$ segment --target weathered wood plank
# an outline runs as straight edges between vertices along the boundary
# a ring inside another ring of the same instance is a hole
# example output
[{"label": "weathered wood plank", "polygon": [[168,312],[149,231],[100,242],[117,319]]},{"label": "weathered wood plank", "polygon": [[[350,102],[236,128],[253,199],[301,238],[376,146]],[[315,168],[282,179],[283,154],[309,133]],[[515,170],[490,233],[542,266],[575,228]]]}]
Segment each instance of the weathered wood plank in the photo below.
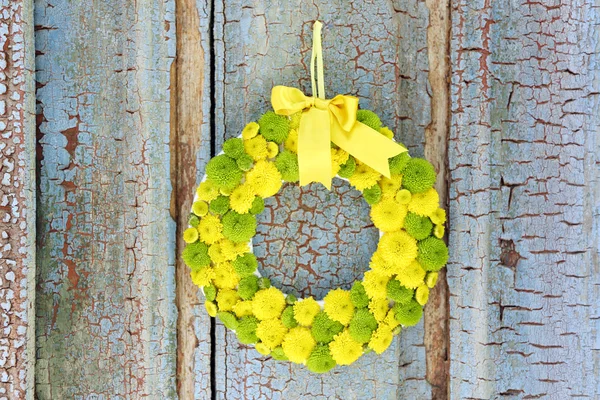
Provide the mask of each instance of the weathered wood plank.
[{"label": "weathered wood plank", "polygon": [[35,354],[34,307],[35,295],[35,99],[33,74],[34,68],[33,2],[29,0],[0,0],[0,198],[0,321],[0,398],[33,398]]},{"label": "weathered wood plank", "polygon": [[36,395],[41,399],[92,398],[171,398],[176,396],[175,224],[170,215],[169,95],[170,67],[175,51],[174,1],[168,0],[143,0],[134,2],[39,0],[35,3],[39,161],[38,230],[38,273],[36,337],[37,342]]},{"label": "weathered wood plank", "polygon": [[500,397],[565,399],[573,397],[600,398],[600,357],[598,341],[600,329],[600,277],[598,237],[600,233],[599,126],[599,35],[597,2],[584,0],[535,2],[477,1],[462,0],[452,3],[452,121],[449,145],[450,175],[450,227],[451,262],[448,267],[452,360],[450,369],[452,397],[488,399]]},{"label": "weathered wood plank", "polygon": [[[317,18],[324,22],[324,48],[326,87],[328,94],[347,93],[359,95],[363,107],[375,110],[415,155],[423,155],[424,132],[431,119],[428,89],[428,63],[427,44],[428,10],[425,3],[417,1],[372,1],[368,5],[337,1],[316,5],[300,2],[257,1],[243,4],[237,1],[215,2],[216,88],[216,143],[219,147],[224,139],[238,135],[245,123],[255,119],[270,107],[268,103],[271,87],[276,84],[296,86],[310,93],[309,61],[312,23]],[[318,377],[300,367],[274,361],[238,343],[234,335],[218,324],[216,338],[217,398],[302,398],[387,399],[399,397],[428,398],[432,395],[426,376],[423,324],[405,331],[383,356],[366,355],[354,367]],[[376,242],[376,234],[361,235],[362,242],[358,242],[356,232],[346,222],[355,220],[356,228],[366,226],[365,215],[366,205],[346,196],[345,204],[339,207],[339,195],[312,188],[304,188],[302,198],[306,205],[300,217],[325,221],[326,217],[345,215],[321,230],[303,231],[290,226],[286,231],[290,242],[303,242],[317,253],[311,266],[316,273],[298,268],[276,272],[267,266],[261,271],[279,285],[302,293],[322,296],[326,288],[347,284],[364,272],[365,264],[357,263],[348,268],[330,261],[346,259],[359,261],[370,255]],[[280,250],[264,243],[275,234],[267,228],[274,225],[280,234],[285,221],[277,214],[266,211],[261,218],[260,236],[255,250],[267,264],[275,264],[273,255]],[[298,210],[299,188],[290,188],[277,197],[283,209]],[[334,235],[339,229],[342,246],[338,246]],[[331,207],[320,207],[324,202]],[[325,246],[331,246],[325,255]]]},{"label": "weathered wood plank", "polygon": [[[177,223],[177,256],[183,249],[182,231],[188,227],[188,218],[195,190],[201,178],[200,173],[211,156],[211,108],[212,100],[210,95],[212,62],[210,25],[211,5],[199,0],[176,0],[177,57],[172,69],[171,102],[171,180],[174,186],[172,194],[172,213]],[[178,312],[177,333],[177,377],[178,397],[182,399],[209,399],[211,395],[211,322],[203,307],[204,300],[199,290],[191,281],[188,268],[178,256],[176,268],[176,291]]]}]

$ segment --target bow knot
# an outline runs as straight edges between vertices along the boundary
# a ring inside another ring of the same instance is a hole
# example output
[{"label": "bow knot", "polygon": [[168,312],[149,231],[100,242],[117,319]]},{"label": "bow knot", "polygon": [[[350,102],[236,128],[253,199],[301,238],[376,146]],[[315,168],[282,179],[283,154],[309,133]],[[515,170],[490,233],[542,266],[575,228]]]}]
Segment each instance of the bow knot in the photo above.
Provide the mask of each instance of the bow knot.
[{"label": "bow knot", "polygon": [[288,116],[299,112],[303,112],[298,132],[298,152],[300,175],[300,186],[313,182],[321,182],[330,190],[332,177],[330,143],[332,142],[367,165],[388,177],[390,177],[388,159],[407,150],[368,126],[357,121],[358,100],[355,96],[343,95],[338,95],[331,99],[305,96],[299,89],[283,86],[275,86],[272,91],[271,101],[275,113]]}]

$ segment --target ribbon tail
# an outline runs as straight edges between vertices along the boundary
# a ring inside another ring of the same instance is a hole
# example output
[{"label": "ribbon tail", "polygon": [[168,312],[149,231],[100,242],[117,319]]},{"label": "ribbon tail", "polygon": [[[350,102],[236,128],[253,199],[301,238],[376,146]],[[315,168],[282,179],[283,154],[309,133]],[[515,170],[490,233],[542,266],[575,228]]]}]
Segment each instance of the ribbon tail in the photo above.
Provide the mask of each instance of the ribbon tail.
[{"label": "ribbon tail", "polygon": [[332,174],[330,125],[331,125],[329,113],[327,110],[323,110],[312,107],[303,113],[298,132],[298,154],[300,185],[303,186],[313,182],[320,182],[329,189],[331,189]]},{"label": "ribbon tail", "polygon": [[388,159],[408,150],[402,146],[384,136],[380,133],[366,125],[357,121],[354,125],[350,132],[346,132],[337,124],[333,124],[331,132],[331,141],[344,150],[365,164],[387,177],[390,178],[389,164]]}]

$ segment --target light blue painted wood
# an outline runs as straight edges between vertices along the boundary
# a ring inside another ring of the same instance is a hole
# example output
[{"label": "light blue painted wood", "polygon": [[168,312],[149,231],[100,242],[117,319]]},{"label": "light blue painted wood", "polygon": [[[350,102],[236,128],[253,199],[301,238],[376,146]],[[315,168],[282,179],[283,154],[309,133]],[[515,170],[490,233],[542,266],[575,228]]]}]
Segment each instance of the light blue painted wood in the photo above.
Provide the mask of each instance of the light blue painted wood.
[{"label": "light blue painted wood", "polygon": [[138,2],[39,0],[35,2],[37,91],[39,139],[38,258],[36,396],[41,399],[92,398],[176,398],[176,317],[174,276],[175,254],[175,225],[170,215],[169,92],[169,70],[175,53],[174,28],[174,1],[143,0]]},{"label": "light blue painted wood", "polygon": [[599,254],[600,201],[599,84],[600,80],[597,2],[583,0],[570,2],[487,2],[457,1],[452,9],[452,124],[449,144],[450,194],[450,237],[451,261],[448,267],[451,313],[451,394],[453,398],[600,398],[600,318],[600,277]]},{"label": "light blue painted wood", "polygon": [[[260,1],[242,3],[237,1],[215,2],[216,88],[216,145],[220,146],[225,138],[237,136],[246,123],[256,119],[271,107],[268,103],[272,86],[279,84],[298,87],[309,93],[310,77],[308,69],[312,22],[317,18],[324,23],[323,36],[326,88],[328,96],[344,93],[360,96],[362,107],[374,109],[396,133],[396,138],[407,144],[413,154],[423,155],[424,130],[430,119],[427,73],[426,31],[428,24],[427,8],[423,2],[409,1],[396,2],[376,1],[367,4],[342,1],[323,3]],[[286,399],[299,398],[390,399],[398,397],[429,398],[432,390],[425,379],[425,355],[422,323],[404,332],[382,356],[367,355],[350,368],[341,368],[322,376],[309,373],[305,368],[275,361],[239,344],[233,333],[227,332],[219,322],[216,334],[216,378],[218,398],[241,398]],[[346,284],[362,274],[367,267],[364,263],[374,249],[376,234],[364,234],[359,242],[353,229],[342,229],[338,241],[335,232],[346,224],[341,213],[359,229],[365,226],[366,205],[356,200],[342,207],[324,208],[323,202],[328,205],[339,204],[339,199],[325,200],[332,195],[321,190],[303,189],[306,206],[300,219],[315,217],[319,222],[320,215],[340,215],[336,224],[307,232],[291,223],[286,232],[298,242],[311,235],[307,246],[318,251],[310,277],[306,269],[298,269],[296,275],[284,267],[278,272],[273,270],[279,251],[278,244],[266,244],[277,236],[268,229],[269,216],[261,217],[261,240],[257,240],[257,253],[266,257],[268,265],[262,272],[284,286],[323,296],[324,289]],[[277,196],[284,209],[301,210],[295,189],[290,189],[290,194]],[[341,265],[334,262],[347,257],[356,260]],[[281,225],[276,232],[284,231]],[[274,221],[282,225],[276,216]]]}]

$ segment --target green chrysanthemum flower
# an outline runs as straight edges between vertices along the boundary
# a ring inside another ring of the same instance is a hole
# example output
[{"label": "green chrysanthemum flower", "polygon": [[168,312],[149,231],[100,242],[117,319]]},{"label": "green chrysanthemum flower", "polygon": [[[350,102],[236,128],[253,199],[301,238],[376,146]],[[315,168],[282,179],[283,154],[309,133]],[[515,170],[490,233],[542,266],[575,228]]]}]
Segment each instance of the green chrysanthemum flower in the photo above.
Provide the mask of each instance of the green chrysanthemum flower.
[{"label": "green chrysanthemum flower", "polygon": [[209,209],[212,213],[216,214],[221,215],[225,214],[229,209],[230,205],[230,201],[228,196],[219,195],[218,197],[211,201],[209,205]]},{"label": "green chrysanthemum flower", "polygon": [[356,341],[360,343],[367,343],[370,339],[373,331],[377,329],[378,323],[374,316],[370,313],[368,309],[358,309],[350,323],[349,328],[349,332],[351,337]]},{"label": "green chrysanthemum flower", "polygon": [[413,298],[414,294],[414,290],[407,288],[401,284],[399,280],[393,279],[388,282],[387,287],[387,296],[391,299],[397,303],[404,304],[408,303]]},{"label": "green chrysanthemum flower", "polygon": [[350,291],[351,300],[356,308],[362,308],[368,306],[370,300],[367,294],[363,285],[361,281],[355,281]]},{"label": "green chrysanthemum flower", "polygon": [[368,188],[363,191],[363,196],[365,200],[369,205],[373,205],[378,203],[380,201],[382,192],[381,189],[380,185],[375,185],[369,188]]},{"label": "green chrysanthemum flower", "polygon": [[208,247],[205,243],[201,242],[196,242],[187,245],[182,253],[182,258],[187,265],[194,271],[210,265],[211,261],[210,257],[208,255]]},{"label": "green chrysanthemum flower", "polygon": [[197,227],[200,221],[200,218],[194,214],[190,214],[188,221],[188,224],[193,227]]},{"label": "green chrysanthemum flower", "polygon": [[264,209],[265,208],[264,201],[260,196],[256,196],[253,201],[252,205],[249,211],[251,214],[256,215],[260,214]]},{"label": "green chrysanthemum flower", "polygon": [[261,278],[260,278],[258,283],[260,289],[267,289],[271,287],[271,282],[269,278],[263,277]]},{"label": "green chrysanthemum flower", "polygon": [[243,140],[240,138],[230,138],[224,142],[223,146],[223,150],[225,154],[232,158],[236,159],[244,154],[244,149]]},{"label": "green chrysanthemum flower", "polygon": [[287,117],[278,115],[271,111],[269,111],[262,115],[258,122],[260,128],[259,132],[268,140],[280,144],[286,139],[290,128],[289,125],[289,120]]},{"label": "green chrysanthemum flower", "polygon": [[448,249],[443,240],[433,237],[428,238],[418,242],[418,249],[419,253],[417,257],[417,260],[426,271],[438,271],[447,263],[449,256]]},{"label": "green chrysanthemum flower", "polygon": [[217,291],[216,287],[213,285],[209,285],[211,286],[205,286],[203,289],[206,300],[210,301],[214,301],[216,297]]},{"label": "green chrysanthemum flower", "polygon": [[356,168],[356,162],[354,158],[355,157],[350,156],[345,164],[341,165],[338,174],[340,177],[348,179],[349,178],[353,175]]},{"label": "green chrysanthemum flower", "polygon": [[255,294],[259,290],[258,283],[258,277],[254,275],[250,275],[241,279],[238,285],[238,293],[240,297],[244,300],[250,300]]},{"label": "green chrysanthemum flower", "polygon": [[336,366],[336,362],[332,358],[328,345],[320,344],[315,347],[309,357],[307,361],[307,369],[312,372],[317,373],[324,373],[329,371]]},{"label": "green chrysanthemum flower", "polygon": [[416,239],[421,240],[427,238],[431,233],[433,225],[429,218],[410,212],[408,212],[404,222],[404,227],[405,231]]},{"label": "green chrysanthemum flower", "polygon": [[288,150],[285,150],[276,157],[275,164],[281,175],[283,180],[290,182],[297,182],[299,179],[299,168],[297,155],[292,152]]},{"label": "green chrysanthemum flower", "polygon": [[286,361],[289,359],[288,358],[285,354],[282,347],[280,346],[278,347],[277,347],[271,351],[271,355],[273,359],[281,361]]},{"label": "green chrysanthemum flower", "polygon": [[403,171],[403,178],[402,183],[404,188],[408,189],[412,193],[422,193],[433,187],[436,179],[436,173],[434,167],[426,160],[419,158],[411,158],[407,164]]},{"label": "green chrysanthemum flower", "polygon": [[250,253],[246,253],[241,256],[237,257],[233,262],[233,266],[236,272],[242,277],[253,274],[256,270],[258,266],[258,262],[254,254]]},{"label": "green chrysanthemum flower", "polygon": [[405,326],[413,326],[417,324],[421,318],[423,313],[422,306],[414,299],[409,302],[405,304],[396,303],[393,308],[395,315],[396,320]]},{"label": "green chrysanthemum flower", "polygon": [[212,158],[208,163],[206,167],[206,172],[208,179],[220,188],[231,189],[238,185],[242,177],[242,172],[234,159],[224,154]]},{"label": "green chrysanthemum flower", "polygon": [[281,316],[282,322],[285,327],[290,329],[296,327],[298,324],[294,317],[293,307],[292,306],[288,306],[283,311]]},{"label": "green chrysanthemum flower", "polygon": [[236,330],[238,326],[239,322],[235,316],[235,315],[229,312],[219,312],[218,314],[217,312],[217,317],[222,321],[225,327],[232,330]]},{"label": "green chrysanthemum flower", "polygon": [[373,112],[369,110],[358,110],[356,116],[358,121],[368,126],[377,131],[379,131],[381,127],[382,123],[379,117]]},{"label": "green chrysanthemum flower", "polygon": [[342,331],[344,327],[342,324],[329,318],[325,312],[320,312],[315,316],[311,330],[311,332],[315,340],[320,343],[328,343],[332,341],[335,335]]},{"label": "green chrysanthemum flower", "polygon": [[403,152],[389,159],[389,168],[391,174],[398,174],[402,173],[411,158],[407,152]]},{"label": "green chrysanthemum flower", "polygon": [[292,305],[297,301],[297,297],[296,296],[292,294],[288,294],[286,297],[286,303],[290,305]]},{"label": "green chrysanthemum flower", "polygon": [[256,233],[256,224],[257,226],[256,218],[250,214],[239,214],[234,211],[228,211],[222,219],[223,229],[223,235],[230,240],[236,243],[245,242],[249,241]]},{"label": "green chrysanthemum flower", "polygon": [[237,166],[243,171],[248,171],[253,167],[254,163],[254,162],[253,158],[249,155],[244,153],[237,158],[236,161]]},{"label": "green chrysanthemum flower", "polygon": [[245,316],[240,319],[236,331],[239,341],[244,344],[252,344],[258,342],[258,338],[256,334],[256,330],[258,325],[258,319],[253,316]]}]

